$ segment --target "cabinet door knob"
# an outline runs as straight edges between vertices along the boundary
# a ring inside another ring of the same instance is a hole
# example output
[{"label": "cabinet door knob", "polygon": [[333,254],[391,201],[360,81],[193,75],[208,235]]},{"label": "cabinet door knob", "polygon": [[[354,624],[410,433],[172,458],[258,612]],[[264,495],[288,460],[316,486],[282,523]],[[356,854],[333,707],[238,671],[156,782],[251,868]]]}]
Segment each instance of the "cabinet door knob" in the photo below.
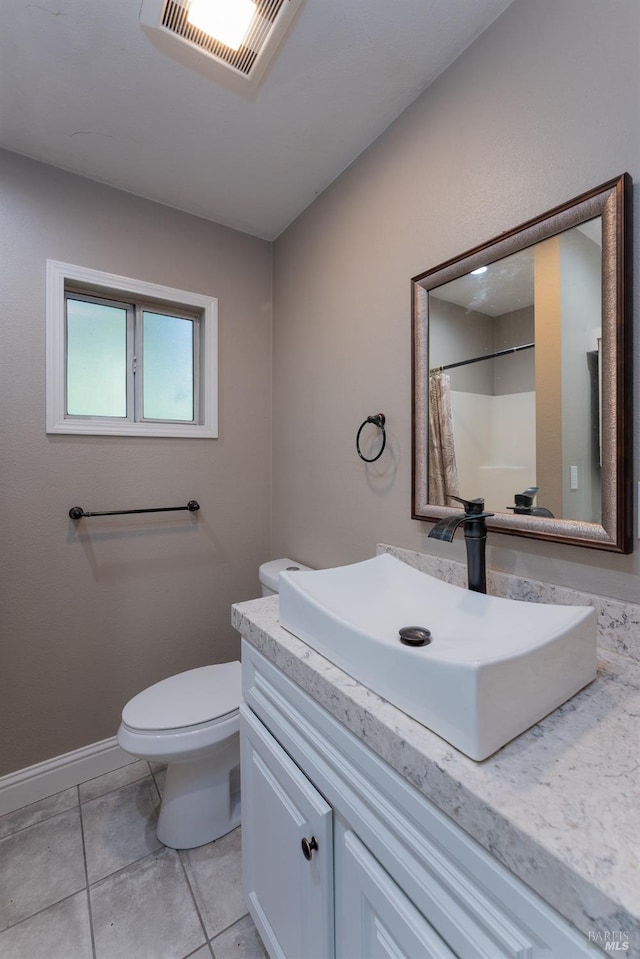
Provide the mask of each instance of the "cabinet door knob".
[{"label": "cabinet door knob", "polygon": [[301,840],[302,851],[305,858],[309,861],[312,859],[313,851],[318,850],[318,844],[315,836],[312,836],[310,841],[305,838]]}]

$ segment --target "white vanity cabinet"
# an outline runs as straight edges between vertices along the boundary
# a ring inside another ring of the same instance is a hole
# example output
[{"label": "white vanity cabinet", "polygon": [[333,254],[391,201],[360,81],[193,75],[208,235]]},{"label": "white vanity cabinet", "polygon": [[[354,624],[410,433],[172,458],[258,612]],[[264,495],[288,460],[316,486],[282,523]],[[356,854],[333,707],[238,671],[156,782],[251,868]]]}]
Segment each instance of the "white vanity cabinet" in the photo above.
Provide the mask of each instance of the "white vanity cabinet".
[{"label": "white vanity cabinet", "polygon": [[[562,918],[250,644],[243,639],[243,704],[241,711],[243,854],[244,888],[251,914],[272,959],[384,959],[544,959],[577,959],[602,955]],[[311,859],[305,859],[302,840],[317,848],[305,849]]]},{"label": "white vanity cabinet", "polygon": [[242,713],[243,882],[245,896],[255,922],[272,957],[298,957],[308,959],[331,959],[334,953],[332,809],[250,710],[243,706]]},{"label": "white vanity cabinet", "polygon": [[336,830],[335,869],[335,893],[339,911],[336,929],[336,953],[343,959],[366,957],[377,959],[455,959],[454,954],[352,830],[346,827]]}]

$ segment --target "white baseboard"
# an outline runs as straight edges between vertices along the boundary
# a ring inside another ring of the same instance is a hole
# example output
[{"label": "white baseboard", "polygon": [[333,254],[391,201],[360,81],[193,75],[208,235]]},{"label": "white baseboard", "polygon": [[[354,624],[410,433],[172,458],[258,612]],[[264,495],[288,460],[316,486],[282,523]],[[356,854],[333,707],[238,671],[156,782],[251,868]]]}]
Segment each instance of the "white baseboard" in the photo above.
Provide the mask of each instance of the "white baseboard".
[{"label": "white baseboard", "polygon": [[134,757],[120,748],[115,736],[15,772],[0,778],[0,816],[26,805],[48,797],[58,792],[135,761]]}]

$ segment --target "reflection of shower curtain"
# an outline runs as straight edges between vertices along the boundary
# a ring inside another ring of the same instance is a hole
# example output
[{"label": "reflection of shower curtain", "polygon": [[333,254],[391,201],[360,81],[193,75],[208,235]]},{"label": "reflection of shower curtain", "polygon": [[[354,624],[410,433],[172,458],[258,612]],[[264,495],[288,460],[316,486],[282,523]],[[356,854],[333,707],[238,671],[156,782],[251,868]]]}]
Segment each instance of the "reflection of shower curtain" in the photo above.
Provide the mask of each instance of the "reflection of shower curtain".
[{"label": "reflection of shower curtain", "polygon": [[429,376],[429,466],[428,470],[429,504],[447,506],[452,505],[447,497],[451,495],[458,495],[458,484],[452,412],[450,398],[450,378],[445,372],[435,372]]}]

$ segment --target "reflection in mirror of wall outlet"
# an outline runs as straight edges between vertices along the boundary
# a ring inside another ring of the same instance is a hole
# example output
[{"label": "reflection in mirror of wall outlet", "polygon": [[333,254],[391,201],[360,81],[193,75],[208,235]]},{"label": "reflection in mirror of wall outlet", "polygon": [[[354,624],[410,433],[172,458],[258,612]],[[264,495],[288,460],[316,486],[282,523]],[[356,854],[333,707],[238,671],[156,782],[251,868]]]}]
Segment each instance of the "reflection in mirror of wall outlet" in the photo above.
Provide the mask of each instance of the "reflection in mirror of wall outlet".
[{"label": "reflection in mirror of wall outlet", "polygon": [[570,489],[573,491],[578,489],[578,467],[575,465],[570,465]]}]

